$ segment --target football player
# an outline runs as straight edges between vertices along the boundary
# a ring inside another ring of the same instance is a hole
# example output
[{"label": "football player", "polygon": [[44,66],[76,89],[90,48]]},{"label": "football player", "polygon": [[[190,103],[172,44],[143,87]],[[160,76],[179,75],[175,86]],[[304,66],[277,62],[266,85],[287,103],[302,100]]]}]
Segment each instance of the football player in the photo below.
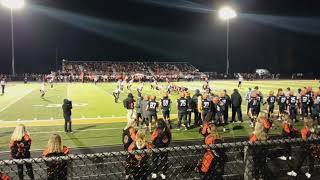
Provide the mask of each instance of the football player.
[{"label": "football player", "polygon": [[164,121],[170,126],[170,129],[172,129],[172,126],[170,120],[170,116],[171,104],[171,100],[168,95],[168,93],[165,93],[163,97],[160,101],[160,108],[162,109],[163,117]]},{"label": "football player", "polygon": [[264,104],[268,103],[268,109],[267,107],[268,116],[269,121],[270,119],[270,118],[273,114],[274,110],[274,106],[276,101],[276,97],[274,95],[274,91],[271,91],[270,90],[269,95],[265,103]]}]

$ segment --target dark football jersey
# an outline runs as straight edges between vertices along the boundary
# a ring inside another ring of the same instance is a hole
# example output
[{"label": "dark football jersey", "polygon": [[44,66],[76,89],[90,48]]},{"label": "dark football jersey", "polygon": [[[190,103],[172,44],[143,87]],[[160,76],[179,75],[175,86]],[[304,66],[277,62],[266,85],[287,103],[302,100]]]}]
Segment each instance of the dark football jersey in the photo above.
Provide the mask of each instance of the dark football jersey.
[{"label": "dark football jersey", "polygon": [[148,106],[149,107],[148,111],[151,113],[156,113],[157,108],[158,106],[158,102],[154,101],[149,101]]},{"label": "dark football jersey", "polygon": [[255,98],[252,98],[249,102],[249,107],[252,108],[258,108],[260,102]]},{"label": "dark football jersey", "polygon": [[267,98],[267,102],[269,106],[270,105],[273,106],[276,100],[276,97],[274,96],[270,96]]},{"label": "dark football jersey", "polygon": [[183,112],[181,111],[187,111],[188,105],[187,99],[183,98],[179,98],[181,99],[177,99],[178,112],[179,111]]},{"label": "dark football jersey", "polygon": [[263,101],[262,96],[258,95],[256,98],[259,103],[261,103]]},{"label": "dark football jersey", "polygon": [[278,99],[278,104],[282,106],[285,106],[286,104],[286,100],[288,99],[284,96],[279,96]]},{"label": "dark football jersey", "polygon": [[291,107],[295,107],[297,103],[297,97],[295,96],[289,96],[288,101],[288,102]]},{"label": "dark football jersey", "polygon": [[169,110],[169,109],[171,105],[171,100],[168,98],[164,98],[162,99],[161,100],[161,105],[163,110]]},{"label": "dark football jersey", "polygon": [[131,98],[129,98],[126,102],[126,108],[129,109],[134,109],[134,104],[135,100]]},{"label": "dark football jersey", "polygon": [[312,96],[313,98],[313,93],[311,92],[308,93],[306,93],[306,95],[308,98],[308,102],[313,102]]},{"label": "dark football jersey", "polygon": [[309,97],[305,95],[301,96],[301,101],[302,105],[307,105],[309,102]]},{"label": "dark football jersey", "polygon": [[202,106],[202,110],[205,111],[209,111],[210,109],[211,103],[212,102],[206,99],[203,99],[201,103]]}]

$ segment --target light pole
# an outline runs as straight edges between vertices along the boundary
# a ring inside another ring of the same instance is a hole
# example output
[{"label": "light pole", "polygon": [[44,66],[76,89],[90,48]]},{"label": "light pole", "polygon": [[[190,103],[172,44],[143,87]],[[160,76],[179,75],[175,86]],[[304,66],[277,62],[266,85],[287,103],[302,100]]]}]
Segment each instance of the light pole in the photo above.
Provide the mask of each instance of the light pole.
[{"label": "light pole", "polygon": [[10,9],[11,21],[11,40],[12,62],[12,75],[15,76],[15,54],[14,37],[14,33],[13,16],[13,10],[19,9],[23,8],[24,4],[24,0],[1,0],[1,4],[6,7]]},{"label": "light pole", "polygon": [[232,19],[236,17],[237,15],[235,11],[236,10],[234,10],[230,7],[222,7],[219,11],[218,13],[220,18],[223,20],[227,21],[227,43],[226,41],[227,48],[226,53],[227,51],[226,60],[227,60],[226,65],[226,74],[229,74],[229,68],[230,64],[229,59],[229,25],[230,19]]}]

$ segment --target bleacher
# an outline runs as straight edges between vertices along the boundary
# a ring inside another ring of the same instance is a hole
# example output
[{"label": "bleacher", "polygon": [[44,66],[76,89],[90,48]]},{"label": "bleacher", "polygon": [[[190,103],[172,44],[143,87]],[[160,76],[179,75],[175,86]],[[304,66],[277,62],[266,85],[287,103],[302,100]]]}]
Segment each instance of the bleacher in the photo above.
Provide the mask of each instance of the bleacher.
[{"label": "bleacher", "polygon": [[63,61],[62,72],[67,74],[80,75],[82,72],[87,73],[92,73],[98,75],[111,75],[116,76],[122,74],[128,75],[141,74],[148,76],[161,76],[165,75],[166,76],[179,75],[181,76],[191,74],[198,72],[198,70],[194,66],[189,63],[185,62],[130,62],[108,61]]}]

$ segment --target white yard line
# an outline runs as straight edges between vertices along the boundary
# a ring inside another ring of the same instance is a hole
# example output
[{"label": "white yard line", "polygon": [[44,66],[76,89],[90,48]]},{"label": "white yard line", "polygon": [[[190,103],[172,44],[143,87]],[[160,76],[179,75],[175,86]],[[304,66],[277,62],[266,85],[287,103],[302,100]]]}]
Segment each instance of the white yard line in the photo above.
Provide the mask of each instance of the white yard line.
[{"label": "white yard line", "polygon": [[[109,119],[125,118],[127,117],[125,116],[118,116],[116,117],[108,117],[92,118],[74,118],[72,119],[81,120],[93,120],[106,119],[111,118]],[[65,119],[44,119],[42,120],[20,120],[19,122],[23,123],[24,122],[41,122],[39,121],[48,122],[55,121],[59,120],[57,121],[61,120],[61,121]],[[18,122],[16,121],[8,121],[0,120],[1,123],[7,123]]]},{"label": "white yard line", "polygon": [[[83,132],[96,131],[111,130],[119,130],[124,128],[102,128],[100,129],[94,129],[78,130],[73,130],[73,132]],[[50,131],[40,132],[42,131],[32,132],[33,131],[29,132],[31,134],[29,135],[38,134],[45,134],[58,133],[62,133],[65,131]]]},{"label": "white yard line", "polygon": [[32,92],[33,92],[34,89],[29,90],[25,95],[24,95],[12,101],[2,108],[1,107],[0,112],[2,112],[8,108],[12,105],[19,101]]}]

